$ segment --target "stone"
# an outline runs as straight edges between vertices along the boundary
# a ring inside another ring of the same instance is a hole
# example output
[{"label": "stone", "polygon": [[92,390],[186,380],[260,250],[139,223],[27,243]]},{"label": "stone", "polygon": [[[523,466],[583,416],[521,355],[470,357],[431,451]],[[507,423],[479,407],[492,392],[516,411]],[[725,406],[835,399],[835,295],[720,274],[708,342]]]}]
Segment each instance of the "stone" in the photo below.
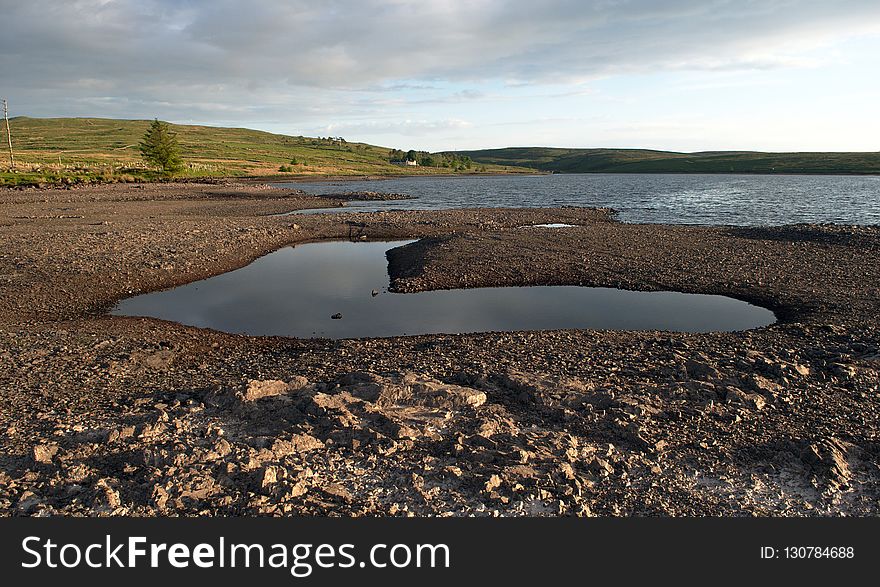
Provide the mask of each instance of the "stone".
[{"label": "stone", "polygon": [[243,398],[247,401],[252,401],[263,398],[277,396],[286,393],[289,389],[288,384],[280,380],[250,380]]},{"label": "stone", "polygon": [[830,366],[830,371],[834,377],[839,379],[848,380],[852,379],[856,376],[857,372],[856,368],[852,366],[839,363],[835,363]]},{"label": "stone", "polygon": [[267,488],[277,483],[279,479],[283,477],[284,471],[281,467],[275,466],[266,466],[263,470],[260,482],[263,489]]},{"label": "stone", "polygon": [[52,444],[39,444],[33,447],[33,456],[35,461],[45,464],[51,464],[59,449],[58,445]]},{"label": "stone", "polygon": [[121,504],[121,498],[119,492],[111,486],[107,479],[102,478],[98,480],[95,486],[97,493],[96,500],[99,504],[112,509],[118,508]]},{"label": "stone", "polygon": [[560,472],[566,480],[575,480],[576,476],[575,472],[572,466],[568,463],[562,463],[559,467]]},{"label": "stone", "polygon": [[222,459],[232,452],[232,447],[231,443],[221,437],[215,442],[212,450],[206,457],[206,459],[216,460],[217,459]]},{"label": "stone", "polygon": [[421,379],[416,382],[412,383],[410,387],[412,395],[411,403],[415,405],[450,409],[468,406],[476,408],[485,404],[487,400],[487,393],[471,388],[445,384],[435,380],[427,379]]},{"label": "stone", "polygon": [[810,375],[811,371],[809,367],[801,364],[793,363],[792,366],[793,370],[803,377],[807,377]]},{"label": "stone", "polygon": [[109,434],[107,438],[108,442],[112,442],[129,438],[134,436],[136,431],[136,426],[125,426],[116,430],[112,430]]},{"label": "stone", "polygon": [[748,384],[751,389],[757,392],[766,394],[771,396],[777,394],[782,390],[782,386],[758,374],[752,374],[748,380]]},{"label": "stone", "polygon": [[294,484],[290,489],[287,494],[287,498],[295,498],[300,497],[308,492],[308,486],[306,482],[301,480]]},{"label": "stone", "polygon": [[588,465],[589,471],[602,477],[606,477],[613,473],[614,469],[613,465],[604,459],[595,456]]},{"label": "stone", "polygon": [[288,386],[289,390],[293,391],[300,390],[304,389],[309,386],[310,382],[306,377],[297,375],[291,378],[288,382]]},{"label": "stone", "polygon": [[345,501],[351,501],[353,498],[352,494],[343,486],[337,483],[326,483],[319,488],[325,493],[340,498]]},{"label": "stone", "polygon": [[156,507],[161,510],[165,510],[167,506],[169,499],[169,495],[166,489],[159,485],[153,487],[151,498]]},{"label": "stone", "polygon": [[331,316],[331,319],[338,320],[343,318],[343,317],[342,313],[336,313]]},{"label": "stone", "polygon": [[847,459],[848,447],[836,438],[830,437],[811,443],[805,447],[801,453],[800,458],[813,474],[827,482],[832,490],[850,487],[851,471]]},{"label": "stone", "polygon": [[320,440],[308,434],[295,434],[288,440],[278,439],[273,444],[270,450],[278,458],[293,454],[302,453],[321,448],[324,448],[325,444]]},{"label": "stone", "polygon": [[485,484],[485,491],[490,492],[498,488],[502,484],[502,480],[500,476],[494,473]]},{"label": "stone", "polygon": [[23,513],[30,513],[42,503],[40,497],[30,490],[26,490],[22,494],[17,504],[17,509]]},{"label": "stone", "polygon": [[762,395],[755,393],[748,393],[736,387],[727,387],[725,398],[727,403],[746,406],[759,410],[763,409],[766,404],[766,400]]},{"label": "stone", "polygon": [[690,358],[685,362],[685,369],[689,377],[699,379],[720,379],[721,375],[719,371],[706,360],[701,360]]}]

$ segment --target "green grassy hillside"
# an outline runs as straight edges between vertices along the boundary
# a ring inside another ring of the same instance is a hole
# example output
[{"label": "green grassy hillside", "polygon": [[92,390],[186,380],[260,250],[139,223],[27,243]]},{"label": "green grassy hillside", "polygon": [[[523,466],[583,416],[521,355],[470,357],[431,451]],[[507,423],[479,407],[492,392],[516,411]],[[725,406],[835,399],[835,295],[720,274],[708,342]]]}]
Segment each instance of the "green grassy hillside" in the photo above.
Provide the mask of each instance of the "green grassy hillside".
[{"label": "green grassy hillside", "polygon": [[768,173],[847,174],[880,174],[880,152],[776,153],[726,151],[716,152],[683,153],[634,149],[577,149],[526,147],[457,152],[479,163],[531,167],[539,170],[564,173],[616,172],[623,173]]},{"label": "green grassy hillside", "polygon": [[[178,136],[185,164],[181,177],[219,177],[270,176],[281,178],[320,176],[430,174],[458,172],[520,172],[538,170],[546,172],[697,173],[801,173],[880,174],[880,152],[850,153],[672,152],[636,149],[577,149],[530,147],[449,152],[459,156],[467,154],[475,163],[467,167],[404,167],[389,163],[396,154],[388,148],[333,139],[282,135],[248,129],[182,125],[171,125]],[[137,146],[150,121],[83,118],[55,118],[45,119],[18,117],[10,120],[17,166],[12,173],[5,149],[0,149],[0,186],[111,181],[137,181],[159,179],[161,175],[141,159]],[[439,164],[443,157],[432,157]]]},{"label": "green grassy hillside", "polygon": [[[186,177],[257,176],[289,177],[331,175],[382,175],[451,173],[452,169],[441,167],[402,167],[390,163],[390,149],[361,143],[351,143],[337,140],[282,135],[248,129],[182,125],[170,125],[177,134],[186,168],[178,175]],[[10,120],[18,172],[11,172],[4,142],[0,155],[0,185],[146,180],[159,178],[159,174],[143,162],[138,151],[138,144],[150,121],[83,118],[36,118],[18,117]],[[505,171],[504,166],[480,164],[464,171]]]}]

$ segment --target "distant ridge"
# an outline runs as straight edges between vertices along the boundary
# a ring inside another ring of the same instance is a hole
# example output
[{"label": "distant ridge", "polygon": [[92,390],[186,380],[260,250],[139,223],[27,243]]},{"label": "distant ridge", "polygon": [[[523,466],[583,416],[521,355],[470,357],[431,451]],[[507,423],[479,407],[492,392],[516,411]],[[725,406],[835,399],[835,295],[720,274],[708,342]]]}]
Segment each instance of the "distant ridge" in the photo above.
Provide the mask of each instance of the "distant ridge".
[{"label": "distant ridge", "polygon": [[518,166],[559,173],[731,173],[823,174],[880,174],[880,152],[808,152],[774,153],[750,151],[714,151],[687,153],[642,149],[578,149],[543,147],[512,147],[497,149],[454,151],[459,154],[468,156],[476,162],[486,164]]},{"label": "distant ridge", "polygon": [[[188,178],[230,177],[271,177],[278,180],[307,177],[423,175],[478,172],[483,173],[739,173],[798,174],[880,174],[880,152],[772,153],[745,151],[714,151],[686,153],[645,149],[583,149],[540,147],[524,147],[444,152],[470,158],[474,164],[459,168],[395,165],[393,149],[331,137],[288,136],[253,129],[172,124],[172,128],[178,135],[185,167],[177,177]],[[40,118],[18,117],[10,119],[17,166],[14,172],[8,168],[8,160],[0,151],[0,186],[18,186],[124,181],[148,181],[162,178],[156,170],[144,164],[137,146],[150,121],[100,118]]]}]

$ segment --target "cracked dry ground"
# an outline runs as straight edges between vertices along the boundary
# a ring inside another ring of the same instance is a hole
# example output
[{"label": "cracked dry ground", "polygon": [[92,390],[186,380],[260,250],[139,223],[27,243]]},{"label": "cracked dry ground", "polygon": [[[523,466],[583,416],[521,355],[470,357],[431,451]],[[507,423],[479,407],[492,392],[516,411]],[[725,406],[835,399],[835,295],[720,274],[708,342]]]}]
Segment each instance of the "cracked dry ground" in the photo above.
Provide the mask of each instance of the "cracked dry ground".
[{"label": "cracked dry ground", "polygon": [[[880,231],[872,227],[798,226],[758,229],[627,225],[611,221],[607,211],[578,209],[472,210],[360,214],[368,239],[419,237],[423,240],[388,253],[393,285],[399,291],[486,285],[573,284],[725,294],[768,306],[781,318],[777,325],[745,332],[696,334],[598,331],[495,333],[333,341],[235,336],[148,319],[108,317],[105,310],[120,298],[225,272],[283,245],[347,236],[349,215],[269,216],[289,209],[336,205],[298,192],[253,185],[172,184],[0,192],[0,512],[10,515],[878,515],[880,480],[878,464],[878,320]],[[575,224],[574,228],[521,230],[516,226],[552,222]]]}]

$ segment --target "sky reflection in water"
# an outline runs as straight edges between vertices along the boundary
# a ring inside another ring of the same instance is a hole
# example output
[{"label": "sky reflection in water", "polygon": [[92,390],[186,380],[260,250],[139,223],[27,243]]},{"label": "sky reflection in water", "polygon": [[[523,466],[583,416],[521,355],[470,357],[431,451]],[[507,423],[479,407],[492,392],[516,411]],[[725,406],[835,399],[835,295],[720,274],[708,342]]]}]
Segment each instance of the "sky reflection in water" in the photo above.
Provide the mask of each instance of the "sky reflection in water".
[{"label": "sky reflection in water", "polygon": [[[387,250],[413,241],[351,243],[347,242],[308,243],[275,251],[240,269],[169,290],[145,294],[122,301],[112,313],[116,315],[149,316],[234,333],[307,337],[349,338],[441,333],[559,329],[602,329],[696,331],[741,330],[770,324],[776,319],[771,311],[723,296],[659,292],[641,292],[569,286],[508,287],[448,290],[407,294],[388,293]],[[343,313],[341,320],[330,319],[335,313]]]}]

